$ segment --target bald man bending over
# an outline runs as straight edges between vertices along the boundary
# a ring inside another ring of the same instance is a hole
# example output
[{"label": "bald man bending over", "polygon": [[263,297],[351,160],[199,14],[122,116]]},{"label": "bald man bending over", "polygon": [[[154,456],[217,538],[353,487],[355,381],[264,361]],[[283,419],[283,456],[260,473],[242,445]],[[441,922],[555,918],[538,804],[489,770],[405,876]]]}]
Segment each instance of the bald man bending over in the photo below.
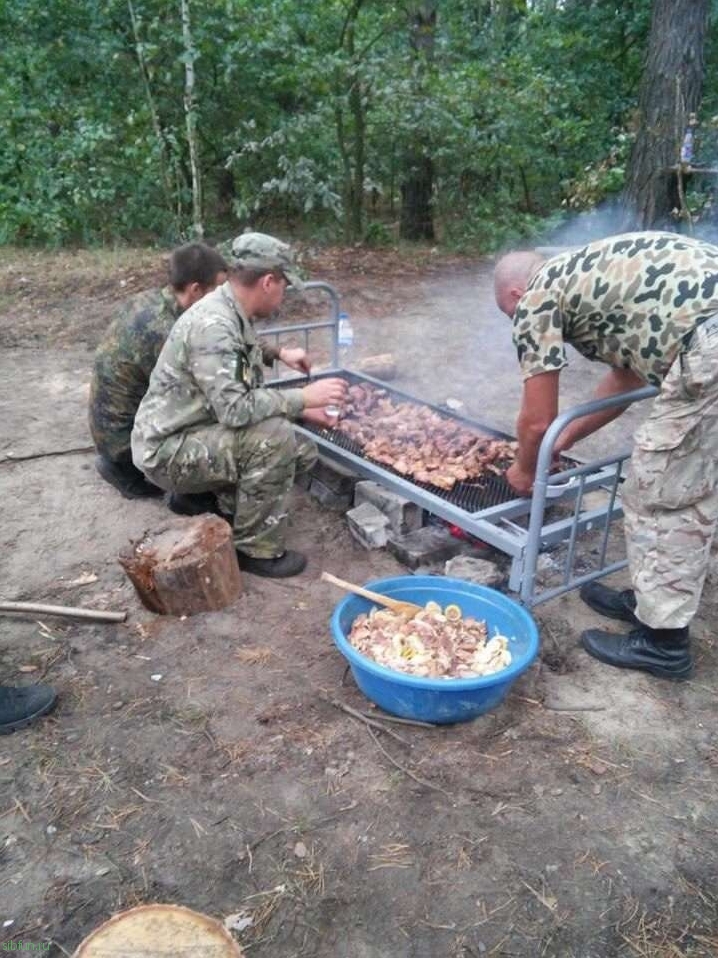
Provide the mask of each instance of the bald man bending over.
[{"label": "bald man bending over", "polygon": [[[582,644],[593,657],[613,666],[643,670],[663,678],[684,679],[693,671],[688,628],[699,604],[718,516],[718,247],[677,234],[646,232],[611,237],[545,260],[534,252],[513,252],[499,261],[494,272],[497,306],[513,320],[513,336],[524,380],[523,400],[517,423],[518,457],[505,476],[520,495],[530,495],[534,480],[537,456],[544,434],[557,415],[560,371],[566,364],[566,341],[589,359],[606,363],[610,368],[598,386],[594,399],[621,394],[649,383],[661,389],[645,422],[636,430],[630,473],[622,491],[629,570],[633,587],[619,592],[593,581],[581,589],[581,597],[594,611],[634,626],[626,635],[591,629],[582,634]],[[626,407],[616,407],[572,421],[559,437],[554,450],[559,454],[621,414]]]}]

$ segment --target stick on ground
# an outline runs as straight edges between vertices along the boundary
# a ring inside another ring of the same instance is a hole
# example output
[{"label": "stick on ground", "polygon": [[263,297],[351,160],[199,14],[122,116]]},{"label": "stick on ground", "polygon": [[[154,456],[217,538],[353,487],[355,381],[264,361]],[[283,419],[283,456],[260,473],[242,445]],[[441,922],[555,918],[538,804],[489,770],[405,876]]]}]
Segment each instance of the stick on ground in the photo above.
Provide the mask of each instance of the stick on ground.
[{"label": "stick on ground", "polygon": [[0,612],[10,612],[55,615],[62,617],[104,622],[124,622],[127,617],[127,611],[117,612],[66,606],[59,606],[27,602],[0,601]]}]

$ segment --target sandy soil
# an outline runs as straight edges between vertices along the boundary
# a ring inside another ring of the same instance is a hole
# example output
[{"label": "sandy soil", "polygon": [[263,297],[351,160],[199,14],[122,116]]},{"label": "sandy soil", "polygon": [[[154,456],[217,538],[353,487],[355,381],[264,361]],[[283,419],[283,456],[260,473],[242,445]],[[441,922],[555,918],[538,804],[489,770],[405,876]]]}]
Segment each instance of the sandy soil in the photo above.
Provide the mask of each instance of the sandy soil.
[{"label": "sandy soil", "polygon": [[[247,576],[245,595],[226,611],[182,620],[154,617],[141,607],[116,560],[120,548],[166,517],[161,502],[125,502],[93,470],[84,412],[92,350],[117,301],[162,277],[156,254],[33,256],[5,250],[1,255],[0,376],[0,574],[5,598],[129,610],[122,625],[96,625],[33,617],[0,617],[0,679],[7,684],[49,680],[61,693],[54,716],[0,742],[0,922],[5,941],[54,942],[47,954],[70,955],[83,936],[116,911],[146,901],[177,902],[218,917],[243,912],[248,924],[236,937],[257,958],[475,958],[479,955],[673,958],[716,955],[718,749],[716,745],[716,580],[710,580],[694,630],[697,666],[694,680],[678,685],[601,667],[577,647],[578,633],[597,621],[572,593],[536,609],[542,640],[541,657],[496,711],[469,724],[433,729],[387,726],[397,737],[372,729],[336,705],[370,711],[331,642],[327,623],[338,593],[317,579],[323,567],[358,582],[404,571],[388,552],[366,552],[351,540],[342,515],[324,510],[297,488],[290,539],[310,554],[308,570],[296,580],[272,582]],[[339,250],[313,253],[314,275],[336,285],[355,325],[355,345],[347,360],[392,349],[401,362],[398,387],[435,401],[457,397],[477,420],[511,432],[521,390],[507,324],[490,301],[490,264],[422,255]],[[597,372],[576,358],[565,377],[565,405],[585,399]],[[590,455],[627,441],[630,423],[622,422],[586,452]]]}]

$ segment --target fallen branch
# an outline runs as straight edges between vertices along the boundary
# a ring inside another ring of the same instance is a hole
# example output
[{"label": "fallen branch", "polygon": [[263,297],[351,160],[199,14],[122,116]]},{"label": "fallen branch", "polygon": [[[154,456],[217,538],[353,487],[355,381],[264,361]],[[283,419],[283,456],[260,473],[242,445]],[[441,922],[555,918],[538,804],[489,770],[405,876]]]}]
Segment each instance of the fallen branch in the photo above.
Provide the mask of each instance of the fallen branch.
[{"label": "fallen branch", "polygon": [[10,612],[55,615],[63,617],[103,622],[124,622],[127,617],[127,611],[115,612],[74,607],[49,605],[29,602],[0,602],[0,612]]},{"label": "fallen branch", "polygon": [[335,699],[331,699],[322,697],[322,700],[362,722],[368,727],[372,727],[394,738],[402,744],[411,747],[411,743],[408,742],[396,733],[389,729],[384,728],[379,722],[367,716],[363,713]]},{"label": "fallen branch", "polygon": [[381,714],[361,712],[360,714],[367,718],[371,718],[379,721],[423,728],[429,728],[434,729],[438,727],[436,723],[430,723],[417,720],[408,719],[395,716]]},{"label": "fallen branch", "polygon": [[572,706],[553,705],[544,703],[543,706],[546,710],[571,712],[586,711],[603,711],[608,708],[605,706],[582,705]]},{"label": "fallen branch", "polygon": [[59,450],[43,452],[33,453],[25,455],[14,455],[11,453],[7,454],[5,458],[0,459],[0,466],[4,463],[26,461],[48,457],[95,452],[95,446],[84,446],[82,447],[75,447],[63,450]]},{"label": "fallen branch", "polygon": [[[398,769],[420,785],[427,788],[440,792],[445,796],[453,803],[455,798],[440,786],[434,784],[417,776],[409,769],[397,762],[384,747],[368,722],[367,722],[367,731],[379,749],[391,763]],[[380,730],[386,732],[386,728]]]}]

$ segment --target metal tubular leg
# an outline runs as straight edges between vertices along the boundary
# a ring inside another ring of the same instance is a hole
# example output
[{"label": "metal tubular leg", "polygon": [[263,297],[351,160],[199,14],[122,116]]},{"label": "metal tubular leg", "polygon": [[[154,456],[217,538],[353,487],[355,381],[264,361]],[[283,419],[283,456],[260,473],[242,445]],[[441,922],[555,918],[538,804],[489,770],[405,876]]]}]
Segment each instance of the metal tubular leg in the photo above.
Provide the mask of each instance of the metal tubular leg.
[{"label": "metal tubular leg", "polygon": [[621,463],[625,460],[621,459],[616,464],[614,478],[611,487],[611,491],[609,501],[607,508],[607,521],[604,529],[599,560],[599,569],[604,567],[610,529],[610,521],[613,514],[620,476],[620,469]]},{"label": "metal tubular leg", "polygon": [[[535,590],[536,570],[541,541],[550,471],[556,442],[568,423],[581,417],[619,406],[626,406],[644,399],[651,398],[657,394],[655,387],[647,386],[640,389],[588,402],[568,410],[556,417],[544,436],[539,450],[523,565],[520,598],[525,605],[530,606],[536,603]],[[577,504],[572,528],[569,537],[569,554],[572,562],[581,507]],[[568,577],[561,592],[580,583],[584,577],[571,581],[570,566],[567,565]],[[616,468],[625,459],[623,455],[616,460]],[[581,475],[581,487],[579,497],[583,495],[583,475]],[[611,512],[606,517],[607,528],[611,520]],[[584,468],[586,472],[592,469],[591,463]],[[559,473],[555,481],[562,479]],[[616,499],[614,490],[612,502]],[[557,590],[549,590],[553,595]]]},{"label": "metal tubular leg", "polygon": [[574,520],[571,529],[565,567],[564,584],[568,584],[570,580],[575,558],[575,551],[578,532],[578,520],[580,516],[583,499],[585,480],[585,476],[580,476],[580,484],[575,506],[574,515]]}]

